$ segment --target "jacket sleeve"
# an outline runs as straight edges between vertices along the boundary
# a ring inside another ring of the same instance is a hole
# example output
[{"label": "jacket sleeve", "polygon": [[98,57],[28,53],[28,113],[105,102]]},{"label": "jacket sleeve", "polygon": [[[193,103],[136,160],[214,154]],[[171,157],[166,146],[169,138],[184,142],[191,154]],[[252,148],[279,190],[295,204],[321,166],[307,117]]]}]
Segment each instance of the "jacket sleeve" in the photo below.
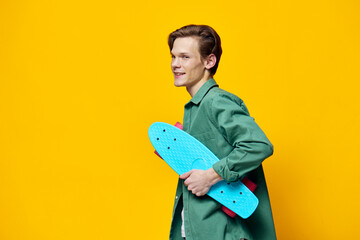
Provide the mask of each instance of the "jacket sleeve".
[{"label": "jacket sleeve", "polygon": [[213,165],[213,169],[227,182],[231,182],[239,180],[244,174],[255,169],[268,157],[272,155],[273,151],[273,146],[267,138],[264,133],[249,114],[249,113],[243,101],[235,96],[223,94],[213,99],[210,116],[212,122],[218,129],[229,144],[233,146],[233,150],[225,157]]}]

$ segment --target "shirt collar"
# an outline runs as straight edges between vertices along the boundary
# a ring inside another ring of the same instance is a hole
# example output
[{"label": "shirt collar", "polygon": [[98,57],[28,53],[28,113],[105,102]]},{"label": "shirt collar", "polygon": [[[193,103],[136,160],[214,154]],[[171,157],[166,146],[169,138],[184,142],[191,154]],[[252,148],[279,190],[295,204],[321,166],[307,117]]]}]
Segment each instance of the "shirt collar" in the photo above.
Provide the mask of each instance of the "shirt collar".
[{"label": "shirt collar", "polygon": [[214,79],[212,78],[210,79],[204,83],[194,96],[189,102],[191,102],[197,105],[198,105],[208,92],[211,88],[216,87],[214,86],[218,87],[218,85]]}]

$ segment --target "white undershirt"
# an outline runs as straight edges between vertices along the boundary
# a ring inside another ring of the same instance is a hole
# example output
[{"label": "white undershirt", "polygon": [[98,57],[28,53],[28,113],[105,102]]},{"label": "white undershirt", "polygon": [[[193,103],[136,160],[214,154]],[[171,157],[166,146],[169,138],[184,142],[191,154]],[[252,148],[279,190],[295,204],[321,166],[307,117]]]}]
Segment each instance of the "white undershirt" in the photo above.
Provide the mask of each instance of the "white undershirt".
[{"label": "white undershirt", "polygon": [[184,239],[186,237],[185,234],[184,218],[184,209],[183,207],[181,214],[182,221],[181,230],[181,235]]}]

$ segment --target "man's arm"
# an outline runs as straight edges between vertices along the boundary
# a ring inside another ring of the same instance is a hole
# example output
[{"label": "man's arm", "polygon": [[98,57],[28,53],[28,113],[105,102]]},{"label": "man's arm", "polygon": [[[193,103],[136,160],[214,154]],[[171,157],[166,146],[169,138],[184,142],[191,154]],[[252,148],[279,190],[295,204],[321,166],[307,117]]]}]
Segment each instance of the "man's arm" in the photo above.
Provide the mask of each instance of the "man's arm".
[{"label": "man's arm", "polygon": [[249,113],[243,101],[234,95],[227,93],[221,94],[216,98],[214,98],[211,109],[210,119],[218,129],[229,144],[233,145],[233,151],[228,155],[213,165],[213,169],[227,182],[231,182],[239,180],[245,174],[259,167],[263,161],[273,153],[273,147],[272,145],[264,133],[249,114]]},{"label": "man's arm", "polygon": [[212,122],[219,130],[228,143],[232,145],[234,149],[229,155],[223,158],[218,162],[213,165],[213,167],[205,171],[201,170],[192,170],[180,176],[181,179],[186,179],[184,183],[188,188],[188,190],[199,196],[205,195],[209,190],[212,185],[223,179],[228,182],[236,181],[240,179],[244,174],[253,170],[259,166],[263,160],[270,156],[273,152],[273,146],[260,128],[250,116],[246,107],[241,100],[234,95],[222,95],[214,100],[210,108],[211,113],[209,117]]}]

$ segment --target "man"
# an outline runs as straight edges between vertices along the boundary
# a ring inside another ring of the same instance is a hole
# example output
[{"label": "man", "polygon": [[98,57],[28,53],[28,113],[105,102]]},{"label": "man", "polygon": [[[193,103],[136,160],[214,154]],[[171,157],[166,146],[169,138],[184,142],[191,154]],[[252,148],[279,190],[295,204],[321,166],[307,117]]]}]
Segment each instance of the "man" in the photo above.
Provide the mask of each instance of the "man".
[{"label": "man", "polygon": [[[248,111],[243,101],[234,95],[219,88],[213,77],[216,72],[222,52],[220,38],[216,32],[210,27],[205,25],[187,25],[171,33],[168,40],[172,57],[171,66],[174,76],[174,83],[176,87],[184,86],[192,98],[185,106],[183,126],[185,131],[199,140],[213,152],[220,160],[207,170],[192,170],[180,176],[177,189],[170,234],[170,239],[203,240],[231,240],[235,239],[262,240],[272,240],[276,238],[267,188],[261,163],[273,153],[273,147],[262,131],[250,116]],[[223,212],[221,204],[206,195],[212,185],[222,180],[229,182],[239,181],[245,176],[258,185],[254,193],[259,198],[259,206],[252,216],[247,219],[243,219],[238,216],[231,218]]]}]

